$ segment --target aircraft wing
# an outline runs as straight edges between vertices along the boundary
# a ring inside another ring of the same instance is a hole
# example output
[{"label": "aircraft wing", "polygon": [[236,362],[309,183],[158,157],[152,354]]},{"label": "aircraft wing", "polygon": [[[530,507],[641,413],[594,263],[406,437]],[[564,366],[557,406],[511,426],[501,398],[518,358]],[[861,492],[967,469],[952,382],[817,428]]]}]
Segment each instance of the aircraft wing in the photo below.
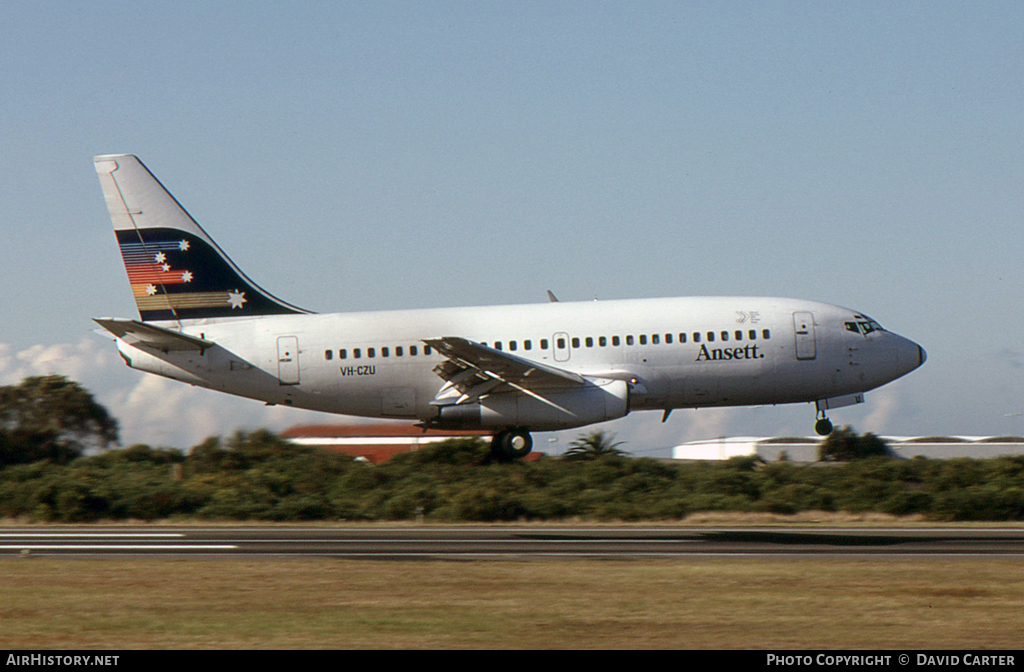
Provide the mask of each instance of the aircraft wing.
[{"label": "aircraft wing", "polygon": [[585,385],[587,381],[578,374],[529,360],[459,337],[444,337],[423,340],[448,359],[434,368],[434,372],[446,381],[435,399],[436,404],[464,403],[478,398],[483,395],[509,388],[534,397],[538,396],[535,392],[546,389],[575,387]]},{"label": "aircraft wing", "polygon": [[94,318],[95,322],[114,335],[131,345],[140,345],[167,352],[171,351],[194,350],[203,351],[216,344],[212,341],[167,329],[135,320],[120,318]]}]

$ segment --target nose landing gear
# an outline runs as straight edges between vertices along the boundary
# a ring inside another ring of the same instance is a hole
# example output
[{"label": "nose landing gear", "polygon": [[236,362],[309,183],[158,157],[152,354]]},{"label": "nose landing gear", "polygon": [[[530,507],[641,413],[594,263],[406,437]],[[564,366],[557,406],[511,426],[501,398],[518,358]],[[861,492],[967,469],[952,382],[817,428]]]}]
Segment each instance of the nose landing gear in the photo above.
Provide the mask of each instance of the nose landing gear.
[{"label": "nose landing gear", "polygon": [[817,413],[817,419],[814,426],[816,433],[822,436],[826,436],[833,431],[833,424],[826,416],[825,411],[819,409]]}]

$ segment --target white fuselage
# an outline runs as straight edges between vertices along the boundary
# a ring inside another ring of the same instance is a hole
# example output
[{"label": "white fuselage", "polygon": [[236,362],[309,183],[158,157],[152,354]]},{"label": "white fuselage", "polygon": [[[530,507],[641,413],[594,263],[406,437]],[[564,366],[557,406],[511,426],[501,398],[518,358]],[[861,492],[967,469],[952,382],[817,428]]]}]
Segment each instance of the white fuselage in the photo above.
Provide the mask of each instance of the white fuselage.
[{"label": "white fuselage", "polygon": [[[576,302],[399,311],[206,319],[160,325],[217,343],[206,351],[157,351],[118,340],[118,347],[131,367],[201,386],[270,403],[356,416],[432,420],[439,413],[435,399],[444,382],[433,369],[446,360],[423,341],[455,335],[525,359],[601,381],[626,381],[628,392],[625,411],[840,400],[879,387],[917,368],[924,360],[924,351],[914,342],[885,330],[851,330],[849,324],[868,319],[854,311],[830,304],[781,298],[715,297]],[[539,423],[534,429],[568,428],[594,421]]]}]

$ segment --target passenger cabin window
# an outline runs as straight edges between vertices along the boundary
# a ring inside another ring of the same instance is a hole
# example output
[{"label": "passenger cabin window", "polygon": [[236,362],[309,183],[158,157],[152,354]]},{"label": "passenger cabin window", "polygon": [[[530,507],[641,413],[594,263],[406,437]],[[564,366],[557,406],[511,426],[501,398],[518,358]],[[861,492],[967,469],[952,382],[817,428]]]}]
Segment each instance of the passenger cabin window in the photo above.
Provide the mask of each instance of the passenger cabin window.
[{"label": "passenger cabin window", "polygon": [[566,342],[564,338],[558,338],[556,342],[556,347],[559,349],[564,349],[566,346]]},{"label": "passenger cabin window", "polygon": [[714,332],[709,331],[708,333],[707,331],[707,341],[710,342],[714,342],[715,338],[715,336]]},{"label": "passenger cabin window", "polygon": [[586,337],[585,339],[585,343],[586,347],[591,348],[593,347],[594,343],[593,337]]},{"label": "passenger cabin window", "polygon": [[361,358],[361,349],[356,347],[353,351],[354,358],[358,359]]},{"label": "passenger cabin window", "polygon": [[367,349],[367,357],[370,358],[375,358],[376,354],[376,349],[371,347]]},{"label": "passenger cabin window", "polygon": [[729,332],[727,331],[722,331],[721,334],[721,338],[723,342],[725,342],[729,341]]},{"label": "passenger cabin window", "polygon": [[748,331],[748,336],[750,340],[756,340],[757,336],[757,331],[752,329]]},{"label": "passenger cabin window", "polygon": [[325,359],[329,361],[333,359],[333,351],[331,350],[325,350],[324,354],[325,358]]},{"label": "passenger cabin window", "polygon": [[607,345],[607,339],[604,335],[598,338],[598,343],[600,347],[606,347]]},{"label": "passenger cabin window", "polygon": [[634,337],[631,335],[627,335],[626,338],[626,345],[631,347],[634,343]]},{"label": "passenger cabin window", "polygon": [[547,339],[541,339],[540,344],[540,349],[545,350],[547,350],[549,344]]},{"label": "passenger cabin window", "polygon": [[343,359],[341,360],[347,359],[348,355],[347,349],[340,349],[339,352],[339,359]]},{"label": "passenger cabin window", "polygon": [[700,343],[701,341],[701,336],[699,332],[693,332],[693,342],[696,343]]},{"label": "passenger cabin window", "polygon": [[578,349],[580,346],[580,339],[577,337],[572,337],[571,342],[573,350],[574,349]]},{"label": "passenger cabin window", "polygon": [[409,350],[410,354],[410,356],[417,356],[418,352],[418,346],[414,345],[412,345]]},{"label": "passenger cabin window", "polygon": [[765,329],[763,330],[762,331],[762,336],[765,340],[770,339],[771,335],[769,329]]},{"label": "passenger cabin window", "polygon": [[666,335],[665,333],[665,343],[668,344],[672,344],[673,342],[673,336],[671,333],[667,333]]},{"label": "passenger cabin window", "polygon": [[524,349],[528,351],[532,350],[532,341],[530,340],[525,340],[524,343]]},{"label": "passenger cabin window", "polygon": [[517,341],[514,340],[509,342],[509,350],[512,351],[516,351],[517,349]]},{"label": "passenger cabin window", "polygon": [[403,347],[401,346],[396,346],[395,351],[396,356],[398,357],[402,357],[403,355]]},{"label": "passenger cabin window", "polygon": [[742,330],[736,330],[735,333],[735,338],[738,342],[739,341],[743,340],[743,334]]},{"label": "passenger cabin window", "polygon": [[647,343],[647,335],[644,334],[639,336],[639,345],[646,345]]},{"label": "passenger cabin window", "polygon": [[620,346],[621,341],[619,336],[613,336],[612,339],[612,345],[615,346]]},{"label": "passenger cabin window", "polygon": [[678,335],[679,339],[679,343],[683,344],[687,343],[687,334],[684,332],[680,332]]},{"label": "passenger cabin window", "polygon": [[427,345],[425,346],[424,347],[424,354],[425,356],[429,356],[432,352],[432,350],[431,346]]},{"label": "passenger cabin window", "polygon": [[654,346],[660,344],[660,338],[659,334],[653,334],[651,338],[651,342]]},{"label": "passenger cabin window", "polygon": [[498,350],[502,350],[502,344],[500,341],[496,341],[494,345],[494,349]]}]

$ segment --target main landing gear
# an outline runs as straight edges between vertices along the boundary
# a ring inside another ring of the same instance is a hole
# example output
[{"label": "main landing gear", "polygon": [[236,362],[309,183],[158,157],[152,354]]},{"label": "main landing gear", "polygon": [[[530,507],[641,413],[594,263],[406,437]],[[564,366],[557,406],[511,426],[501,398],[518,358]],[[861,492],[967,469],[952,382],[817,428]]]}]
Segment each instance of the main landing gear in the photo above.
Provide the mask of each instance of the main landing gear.
[{"label": "main landing gear", "polygon": [[493,437],[491,448],[492,456],[502,460],[507,460],[523,458],[532,451],[533,441],[528,429],[524,428],[510,428],[500,432]]}]

